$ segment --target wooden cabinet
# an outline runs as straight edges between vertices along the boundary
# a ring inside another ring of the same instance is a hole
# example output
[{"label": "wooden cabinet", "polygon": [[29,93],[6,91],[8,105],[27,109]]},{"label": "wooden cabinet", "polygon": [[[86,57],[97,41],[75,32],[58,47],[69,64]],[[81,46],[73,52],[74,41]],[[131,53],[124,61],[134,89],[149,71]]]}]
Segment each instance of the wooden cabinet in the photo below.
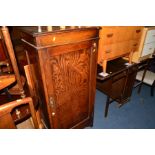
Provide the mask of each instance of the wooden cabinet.
[{"label": "wooden cabinet", "polygon": [[38,83],[40,91],[40,96],[42,99],[42,108],[44,120],[49,128],[83,128],[87,126],[92,126],[93,124],[94,101],[96,88],[96,75],[97,53],[98,34],[99,32],[98,28],[93,27],[85,28],[86,27],[78,28],[79,27],[72,28],[68,27],[64,30],[60,30],[59,27],[53,27],[53,31],[49,32],[44,29],[42,33],[38,33],[36,27],[28,27],[24,28],[21,28],[21,35],[25,50],[27,53],[28,62],[34,65],[36,75],[38,78]]},{"label": "wooden cabinet", "polygon": [[140,40],[139,47],[140,48],[137,48],[133,54],[132,61],[135,62],[136,62],[136,63],[151,57],[154,52],[155,48],[155,27],[145,27],[142,32],[142,36]]},{"label": "wooden cabinet", "polygon": [[103,67],[103,71],[106,72],[107,62],[108,61],[113,60],[120,57],[127,56],[129,57],[129,62],[131,62],[132,55],[139,45],[139,41],[141,37],[141,34],[143,27],[137,26],[103,26],[99,33],[100,38],[99,43],[99,49],[98,60],[98,64],[99,64]]}]

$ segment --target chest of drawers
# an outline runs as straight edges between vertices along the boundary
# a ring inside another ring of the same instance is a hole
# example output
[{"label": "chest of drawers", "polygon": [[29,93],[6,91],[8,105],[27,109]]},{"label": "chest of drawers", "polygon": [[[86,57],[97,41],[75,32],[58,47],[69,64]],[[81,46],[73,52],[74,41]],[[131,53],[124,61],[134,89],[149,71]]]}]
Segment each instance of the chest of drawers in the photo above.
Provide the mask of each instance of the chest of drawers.
[{"label": "chest of drawers", "polygon": [[151,57],[154,52],[155,48],[155,27],[145,27],[142,32],[142,36],[140,40],[139,47],[133,54],[132,59],[133,62],[139,62],[146,59]]},{"label": "chest of drawers", "polygon": [[127,56],[129,57],[129,62],[131,62],[132,55],[135,50],[139,47],[139,41],[141,37],[141,34],[143,27],[139,26],[103,26],[101,30],[100,31],[99,49],[98,60],[98,64],[99,64],[103,67],[103,71],[106,72],[107,62],[108,61],[113,60],[120,57]]}]

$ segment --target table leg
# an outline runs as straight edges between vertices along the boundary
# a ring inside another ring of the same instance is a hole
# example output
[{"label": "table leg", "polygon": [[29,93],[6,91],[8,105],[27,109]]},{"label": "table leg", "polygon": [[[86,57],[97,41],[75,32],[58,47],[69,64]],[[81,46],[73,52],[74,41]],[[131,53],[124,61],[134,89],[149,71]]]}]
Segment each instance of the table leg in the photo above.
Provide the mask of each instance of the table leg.
[{"label": "table leg", "polygon": [[103,63],[102,68],[103,66],[103,72],[106,73],[107,64],[107,60],[104,60]]},{"label": "table leg", "polygon": [[110,102],[110,97],[108,95],[107,97],[105,109],[105,115],[103,116],[107,117],[108,113],[109,106]]}]

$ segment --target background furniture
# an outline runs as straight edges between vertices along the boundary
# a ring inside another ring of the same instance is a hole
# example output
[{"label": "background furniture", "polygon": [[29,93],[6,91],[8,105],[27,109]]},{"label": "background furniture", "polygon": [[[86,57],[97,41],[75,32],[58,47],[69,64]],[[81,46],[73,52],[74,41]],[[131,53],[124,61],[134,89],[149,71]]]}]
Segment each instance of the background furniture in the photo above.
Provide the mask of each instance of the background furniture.
[{"label": "background furniture", "polygon": [[[18,86],[18,88],[22,98],[26,97],[25,96],[23,87],[23,83],[22,83],[20,74],[18,68],[16,60],[14,53],[14,51],[12,43],[9,32],[7,27],[3,26],[1,30],[2,30],[2,32],[4,39],[6,47],[8,52],[9,58],[10,58],[14,73],[14,75],[15,75]],[[8,75],[9,77],[9,74]]]},{"label": "background furniture", "polygon": [[[108,71],[109,75],[105,77],[100,77],[102,76],[97,75],[97,89],[98,89],[107,95],[107,98],[105,110],[105,117],[107,117],[109,106],[109,104],[115,101],[121,106],[125,103],[129,101],[131,96],[133,87],[135,80],[136,75],[138,70],[138,66],[137,64],[133,64],[128,66],[125,65],[127,61],[126,61],[121,58],[119,58],[108,62],[107,69],[107,73]],[[102,67],[98,65],[98,72],[96,73],[100,73],[102,71]]]},{"label": "background furniture", "polygon": [[8,55],[5,43],[1,30],[0,31],[0,74],[2,74],[4,72],[8,72],[8,73],[12,71],[9,58]]},{"label": "background furniture", "polygon": [[[20,94],[23,99],[19,99],[20,97],[17,98],[19,100],[8,103],[3,103],[2,100],[3,100],[1,96],[0,109],[1,114],[0,127],[3,128],[14,128],[17,123],[22,121],[26,118],[24,117],[28,117],[32,116],[33,120],[35,121],[34,123],[35,127],[39,128],[38,127],[38,123],[36,121],[40,122],[39,121],[38,112],[35,112],[35,110],[32,104],[33,104],[31,97],[25,98],[25,95],[22,83],[22,79],[19,73],[18,66],[16,60],[12,43],[9,32],[7,27],[2,27],[2,33],[4,38],[4,42],[6,45],[8,53],[9,56],[13,67],[14,73],[12,74],[8,73],[2,74],[0,74],[0,91],[2,91],[5,89],[12,87],[15,82],[17,82],[18,90],[18,95]],[[35,102],[35,107],[37,110],[36,105],[39,105]],[[36,119],[35,113],[37,113],[37,121]],[[12,117],[14,119],[11,119],[11,115]],[[11,99],[12,101],[12,97],[10,97]],[[37,100],[32,99],[35,101],[36,101]],[[29,103],[29,107],[28,105],[27,103]],[[29,79],[28,79],[29,81],[31,80]],[[15,87],[14,85],[13,89]]]},{"label": "background furniture", "polygon": [[29,104],[30,111],[34,125],[35,128],[38,128],[38,124],[36,116],[35,111],[33,104],[32,98],[28,97],[27,98],[21,99],[0,105],[0,129],[11,129],[16,128],[16,126],[11,114],[11,113],[13,110],[14,109],[19,106],[27,104],[28,106]]},{"label": "background furniture", "polygon": [[16,75],[1,75],[0,78],[0,90],[4,89],[11,85],[12,84],[16,81],[15,76]]},{"label": "background furniture", "polygon": [[3,36],[1,30],[0,32],[0,61],[5,61],[7,58],[7,52],[4,41]]},{"label": "background furniture", "polygon": [[10,34],[13,45],[14,50],[18,66],[20,73],[21,74],[25,74],[24,67],[26,64],[27,66],[27,59],[25,59],[26,57],[26,53],[22,51],[24,51],[24,49],[20,36],[20,32],[18,28],[20,27],[18,26],[14,26],[12,27],[8,27],[9,29]]},{"label": "background furniture", "polygon": [[131,63],[132,55],[134,51],[136,51],[139,45],[139,41],[141,37],[141,33],[143,28],[142,26],[102,26],[102,29],[100,29],[99,36],[100,36],[99,45],[98,64],[102,66],[103,68],[103,72],[106,72],[107,65],[107,61],[113,60],[120,57],[127,56],[129,57],[129,63]]},{"label": "background furniture", "polygon": [[37,78],[37,82],[39,91],[39,95],[42,100],[41,111],[42,109],[43,117],[44,121],[48,128],[83,128],[87,126],[92,126],[93,124],[94,103],[96,87],[96,75],[97,53],[97,46],[99,29],[95,27],[73,27],[67,27],[64,29],[60,29],[60,27],[53,27],[53,31],[48,31],[42,27],[42,32],[38,32],[38,27],[20,27],[21,36],[27,57],[28,64],[33,65],[35,74]]},{"label": "background furniture", "polygon": [[153,53],[154,53],[155,47],[155,27],[145,27],[144,29],[143,27],[142,33],[141,40],[140,38],[140,43],[138,48],[133,54],[132,58],[132,62],[139,62],[148,58],[151,58]]},{"label": "background furniture", "polygon": [[154,93],[155,81],[155,57],[153,58],[151,58],[141,61],[141,63],[139,63],[139,70],[136,76],[136,80],[141,81],[135,86],[139,85],[138,92],[139,94],[141,90],[141,88],[143,83],[147,84],[151,86],[151,95],[152,97]]},{"label": "background furniture", "polygon": [[[153,96],[154,89],[155,85],[155,73],[147,70],[144,78],[142,82],[151,86],[151,96]],[[141,70],[143,71],[140,71],[137,73],[136,80],[141,81],[142,80],[143,72],[145,71]]]}]

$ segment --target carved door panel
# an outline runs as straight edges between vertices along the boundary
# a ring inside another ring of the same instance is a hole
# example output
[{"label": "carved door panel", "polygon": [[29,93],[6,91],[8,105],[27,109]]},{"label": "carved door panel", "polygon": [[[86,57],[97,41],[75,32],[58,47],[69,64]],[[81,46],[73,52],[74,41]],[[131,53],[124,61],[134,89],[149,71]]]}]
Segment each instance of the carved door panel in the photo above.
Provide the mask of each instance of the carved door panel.
[{"label": "carved door panel", "polygon": [[[96,44],[92,41],[88,41],[76,44],[65,45],[53,47],[51,49],[47,49],[47,54],[45,59],[46,59],[44,66],[47,92],[48,96],[50,121],[52,122],[54,128],[75,128],[82,123],[92,120],[93,110],[93,101],[94,97],[92,92],[94,88],[95,82],[95,75],[96,75],[95,71],[96,66],[93,71],[91,70],[96,58]],[[93,48],[93,44],[95,45]]]}]

